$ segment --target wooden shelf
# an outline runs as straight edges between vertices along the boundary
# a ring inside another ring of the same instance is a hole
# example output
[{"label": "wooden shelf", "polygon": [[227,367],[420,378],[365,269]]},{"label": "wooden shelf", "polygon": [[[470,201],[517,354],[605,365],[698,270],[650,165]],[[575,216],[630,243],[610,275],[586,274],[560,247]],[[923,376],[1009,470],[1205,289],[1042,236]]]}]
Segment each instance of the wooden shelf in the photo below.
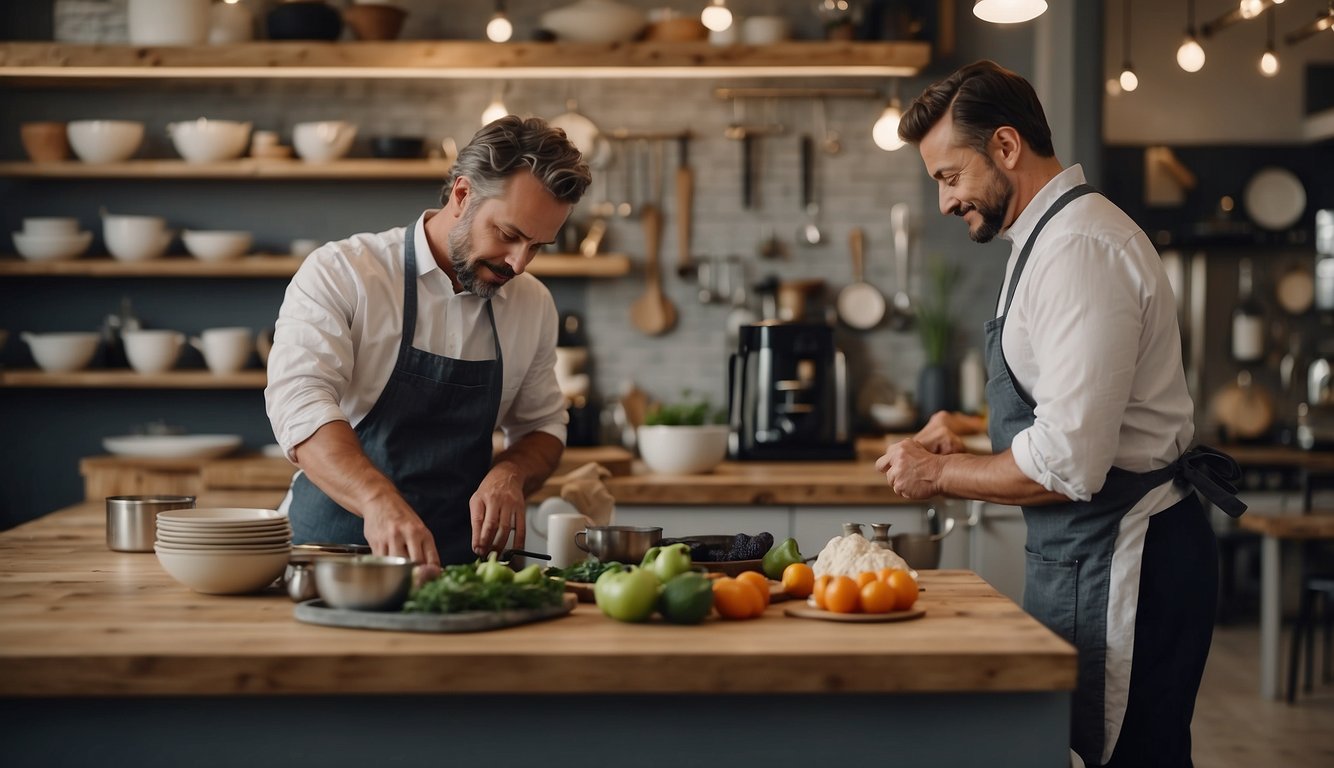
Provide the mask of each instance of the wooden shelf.
[{"label": "wooden shelf", "polygon": [[28,369],[0,369],[0,388],[82,388],[119,389],[187,389],[208,390],[231,389],[262,389],[266,384],[266,372],[262,370],[246,370],[233,374],[217,375],[205,370],[170,371],[159,374],[141,374],[131,370],[94,370],[65,373],[53,373]]},{"label": "wooden shelf", "polygon": [[[92,257],[61,261],[29,261],[13,256],[0,256],[0,277],[86,277],[109,278],[144,277],[233,278],[289,278],[295,274],[303,260],[290,257],[266,255],[253,255],[232,261],[212,262],[201,261],[187,256],[177,256],[137,262],[126,262],[104,257]],[[589,258],[578,255],[556,254],[540,254],[530,265],[528,271],[538,278],[612,278],[627,275],[631,267],[629,258],[622,254],[610,254]]]},{"label": "wooden shelf", "polygon": [[376,159],[346,159],[324,163],[309,163],[299,160],[243,159],[212,163],[190,163],[183,160],[163,159],[132,160],[116,163],[91,164],[78,161],[66,161],[49,163],[11,162],[0,163],[0,176],[18,178],[86,179],[133,179],[306,180],[339,179],[362,180],[422,180],[443,181],[453,164],[442,159],[400,160]]},{"label": "wooden shelf", "polygon": [[620,77],[716,78],[722,76],[771,77],[878,77],[915,75],[930,61],[930,44],[923,42],[800,41],[761,46],[717,46],[706,43],[497,43],[451,40],[442,41],[344,42],[258,42],[232,45],[185,47],[146,47],[28,42],[0,43],[0,78],[46,81],[122,78],[361,78],[430,79]]}]

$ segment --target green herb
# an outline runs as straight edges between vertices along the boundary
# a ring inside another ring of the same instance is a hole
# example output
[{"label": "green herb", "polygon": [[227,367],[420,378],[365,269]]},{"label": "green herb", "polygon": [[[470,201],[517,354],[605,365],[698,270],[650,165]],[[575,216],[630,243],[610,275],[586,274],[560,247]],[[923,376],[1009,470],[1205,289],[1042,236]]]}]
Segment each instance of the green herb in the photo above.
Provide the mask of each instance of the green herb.
[{"label": "green herb", "polygon": [[602,562],[592,556],[585,560],[565,568],[549,567],[545,572],[548,577],[559,578],[569,582],[588,583],[593,583],[604,573],[611,570],[623,570],[624,564],[613,561]]},{"label": "green herb", "polygon": [[917,311],[917,324],[927,363],[937,365],[946,361],[954,330],[954,321],[951,314],[950,301],[959,271],[956,266],[948,263],[937,254],[929,261],[928,293],[919,304]]},{"label": "green herb", "polygon": [[714,409],[707,398],[695,398],[690,390],[683,390],[680,402],[658,404],[645,415],[644,425],[653,426],[659,425],[668,426],[698,426],[708,424],[721,424],[726,422],[726,410]]},{"label": "green herb", "polygon": [[440,576],[414,589],[402,611],[413,613],[454,613],[472,610],[486,610],[527,609],[560,605],[563,599],[564,581],[558,578],[543,577],[532,583],[520,583],[496,581],[487,582],[477,572],[476,565],[445,566]]}]

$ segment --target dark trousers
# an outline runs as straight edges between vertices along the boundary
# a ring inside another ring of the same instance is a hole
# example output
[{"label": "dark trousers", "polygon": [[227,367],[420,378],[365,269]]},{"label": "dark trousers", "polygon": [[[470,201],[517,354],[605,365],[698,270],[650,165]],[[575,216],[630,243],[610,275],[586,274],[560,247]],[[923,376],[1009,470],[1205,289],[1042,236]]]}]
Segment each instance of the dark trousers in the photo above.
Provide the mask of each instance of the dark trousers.
[{"label": "dark trousers", "polygon": [[1218,586],[1217,541],[1198,497],[1194,494],[1150,519],[1143,555],[1128,708],[1112,757],[1106,766],[1118,768],[1192,767],[1190,726],[1196,698],[1211,642]]}]

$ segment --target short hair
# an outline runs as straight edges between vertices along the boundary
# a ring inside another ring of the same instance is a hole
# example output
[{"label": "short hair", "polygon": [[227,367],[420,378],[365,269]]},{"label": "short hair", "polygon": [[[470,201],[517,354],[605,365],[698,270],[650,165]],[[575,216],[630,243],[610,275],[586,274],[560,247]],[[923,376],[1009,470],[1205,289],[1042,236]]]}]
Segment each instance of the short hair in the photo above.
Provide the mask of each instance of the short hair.
[{"label": "short hair", "polygon": [[1012,126],[1039,157],[1054,157],[1051,133],[1042,106],[1031,84],[1021,76],[989,60],[982,60],[966,66],[930,86],[912,102],[900,121],[899,138],[916,146],[942,118],[948,108],[953,121],[953,129],[956,141],[985,155],[991,138],[997,129],[1004,126]]},{"label": "short hair", "polygon": [[589,166],[579,151],[568,139],[563,130],[551,126],[542,118],[507,115],[484,126],[459,153],[441,191],[441,202],[445,204],[458,177],[468,177],[480,199],[490,199],[503,194],[505,183],[512,174],[525,169],[532,173],[557,200],[574,205],[581,199],[591,182]]}]

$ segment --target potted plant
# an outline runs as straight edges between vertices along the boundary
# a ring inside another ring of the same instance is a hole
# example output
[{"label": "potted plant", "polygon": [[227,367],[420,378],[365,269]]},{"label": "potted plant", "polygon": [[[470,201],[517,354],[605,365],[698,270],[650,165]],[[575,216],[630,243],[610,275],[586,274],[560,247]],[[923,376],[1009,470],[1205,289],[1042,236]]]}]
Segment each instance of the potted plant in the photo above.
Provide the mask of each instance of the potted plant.
[{"label": "potted plant", "polygon": [[707,399],[694,397],[687,389],[678,402],[657,404],[646,413],[644,424],[638,428],[637,441],[641,457],[651,471],[661,474],[697,474],[712,471],[726,456],[729,430],[725,423],[727,413],[720,409],[715,409]]},{"label": "potted plant", "polygon": [[919,374],[917,392],[918,419],[923,423],[939,410],[952,410],[956,407],[951,368],[948,364],[955,323],[950,310],[951,293],[958,275],[958,268],[937,255],[931,259],[928,265],[927,293],[919,305],[916,319],[925,357],[925,364]]}]

